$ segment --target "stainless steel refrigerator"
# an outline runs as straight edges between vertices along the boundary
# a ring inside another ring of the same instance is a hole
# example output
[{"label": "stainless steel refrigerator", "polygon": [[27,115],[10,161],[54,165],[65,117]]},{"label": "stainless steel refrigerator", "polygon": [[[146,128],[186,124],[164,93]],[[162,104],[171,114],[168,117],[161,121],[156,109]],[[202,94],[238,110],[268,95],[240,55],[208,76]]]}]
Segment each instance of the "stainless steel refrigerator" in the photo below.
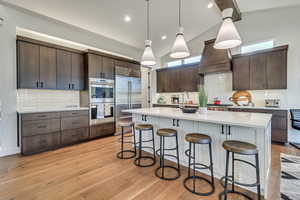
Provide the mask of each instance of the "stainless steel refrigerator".
[{"label": "stainless steel refrigerator", "polygon": [[[120,128],[117,122],[121,119],[126,119],[131,120],[131,114],[122,112],[122,110],[140,108],[142,107],[142,95],[141,78],[132,77],[117,75],[116,78],[116,88],[115,86],[116,94],[116,133],[120,133]],[[128,131],[130,130],[125,130]]]}]

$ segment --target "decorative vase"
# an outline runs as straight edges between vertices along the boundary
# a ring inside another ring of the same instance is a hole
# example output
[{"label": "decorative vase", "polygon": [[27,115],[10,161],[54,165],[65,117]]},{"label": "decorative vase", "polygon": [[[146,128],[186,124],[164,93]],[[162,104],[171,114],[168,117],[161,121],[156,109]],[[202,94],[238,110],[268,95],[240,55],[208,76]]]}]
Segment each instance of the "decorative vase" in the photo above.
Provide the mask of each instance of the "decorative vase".
[{"label": "decorative vase", "polygon": [[199,107],[199,113],[202,114],[206,114],[208,111],[207,107]]}]

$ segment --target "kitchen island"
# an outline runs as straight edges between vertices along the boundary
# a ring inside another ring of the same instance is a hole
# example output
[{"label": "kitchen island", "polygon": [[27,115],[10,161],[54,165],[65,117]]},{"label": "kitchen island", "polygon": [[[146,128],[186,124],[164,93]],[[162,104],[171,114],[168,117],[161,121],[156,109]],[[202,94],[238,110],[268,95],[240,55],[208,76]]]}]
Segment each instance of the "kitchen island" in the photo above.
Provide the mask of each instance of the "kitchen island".
[{"label": "kitchen island", "polygon": [[[225,173],[225,157],[226,153],[222,146],[223,141],[228,140],[238,140],[248,142],[257,145],[259,150],[260,172],[262,192],[263,195],[267,194],[267,189],[268,177],[270,169],[271,159],[271,119],[272,115],[268,114],[257,113],[208,111],[206,114],[198,114],[200,113],[191,114],[183,113],[179,108],[145,108],[141,109],[126,110],[125,112],[132,113],[133,121],[137,124],[145,123],[154,125],[154,131],[160,128],[169,128],[176,129],[178,133],[180,164],[188,167],[188,159],[184,153],[185,150],[188,149],[188,144],[185,140],[185,135],[189,133],[200,133],[208,135],[212,138],[212,146],[215,178],[221,178]],[[236,162],[235,169],[236,180],[245,183],[254,183],[256,178],[254,168],[243,163]],[[197,145],[196,153],[197,161],[208,164],[209,160],[208,146],[204,145]],[[236,155],[236,157],[254,163],[254,156],[250,156]],[[175,140],[170,139],[166,141],[166,148],[173,148],[175,145]],[[155,148],[159,149],[159,137],[155,135]],[[143,140],[150,140],[151,134],[144,133]],[[202,170],[203,173],[210,174],[208,170]],[[256,193],[256,188],[249,188]],[[174,161],[173,158],[165,158]]]}]

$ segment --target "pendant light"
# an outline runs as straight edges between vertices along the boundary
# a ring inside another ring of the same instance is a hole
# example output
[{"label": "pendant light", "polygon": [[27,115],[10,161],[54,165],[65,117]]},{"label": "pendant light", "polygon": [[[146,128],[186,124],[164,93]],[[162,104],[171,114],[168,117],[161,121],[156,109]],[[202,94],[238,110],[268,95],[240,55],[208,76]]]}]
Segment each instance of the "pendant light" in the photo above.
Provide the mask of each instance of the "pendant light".
[{"label": "pendant light", "polygon": [[233,10],[232,8],[226,8],[228,9],[224,9],[222,13],[223,18],[223,22],[221,27],[218,33],[218,35],[214,45],[214,48],[219,49],[228,49],[236,47],[242,44],[242,41],[240,36],[232,20]]},{"label": "pendant light", "polygon": [[153,41],[149,40],[149,22],[149,0],[146,0],[147,4],[147,39],[145,41],[145,48],[142,57],[141,61],[141,65],[148,66],[152,66],[156,64],[156,62],[152,49],[152,42]]},{"label": "pendant light", "polygon": [[176,38],[173,47],[172,46],[170,57],[179,59],[184,58],[190,56],[189,50],[187,46],[186,42],[184,38],[184,30],[181,23],[181,0],[179,0],[179,31],[176,35]]}]

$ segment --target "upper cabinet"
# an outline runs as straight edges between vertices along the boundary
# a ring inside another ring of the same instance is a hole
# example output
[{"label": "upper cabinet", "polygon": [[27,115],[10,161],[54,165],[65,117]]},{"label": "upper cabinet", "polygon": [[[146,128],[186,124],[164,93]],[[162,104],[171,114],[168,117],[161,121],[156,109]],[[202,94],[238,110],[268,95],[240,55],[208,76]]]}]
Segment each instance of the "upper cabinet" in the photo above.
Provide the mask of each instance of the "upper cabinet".
[{"label": "upper cabinet", "polygon": [[81,54],[70,52],[63,50],[57,50],[57,89],[68,90],[83,90],[84,88],[84,58],[82,54]]},{"label": "upper cabinet", "polygon": [[115,60],[115,65],[116,75],[125,76],[135,77],[139,78],[141,77],[141,73],[140,64],[136,63],[123,61],[117,60]]},{"label": "upper cabinet", "polygon": [[233,90],[252,90],[275,89],[287,89],[287,54],[288,46],[282,46],[266,50],[254,52],[246,54],[242,54],[233,56]]},{"label": "upper cabinet", "polygon": [[204,80],[204,79],[203,75],[198,75],[198,69],[199,71],[198,65],[193,65],[189,66],[178,67],[158,69],[157,72],[157,92],[159,93],[176,92],[196,92],[198,89],[199,84],[203,84]]},{"label": "upper cabinet", "polygon": [[110,58],[90,53],[87,54],[88,65],[89,77],[94,78],[115,79],[114,78],[114,70],[115,72],[114,65],[114,60]]},{"label": "upper cabinet", "polygon": [[79,52],[74,52],[58,48],[58,46],[45,43],[37,41],[30,39],[24,40],[17,40],[17,55],[18,77],[18,88],[35,89],[51,89],[74,90],[84,90],[84,59],[83,55]]},{"label": "upper cabinet", "polygon": [[20,41],[18,41],[17,44],[17,48],[18,56],[17,54],[18,61],[17,59],[18,73],[18,88],[27,88],[31,89],[35,88],[39,88],[40,83],[39,76],[39,46],[34,44],[29,43]]}]

